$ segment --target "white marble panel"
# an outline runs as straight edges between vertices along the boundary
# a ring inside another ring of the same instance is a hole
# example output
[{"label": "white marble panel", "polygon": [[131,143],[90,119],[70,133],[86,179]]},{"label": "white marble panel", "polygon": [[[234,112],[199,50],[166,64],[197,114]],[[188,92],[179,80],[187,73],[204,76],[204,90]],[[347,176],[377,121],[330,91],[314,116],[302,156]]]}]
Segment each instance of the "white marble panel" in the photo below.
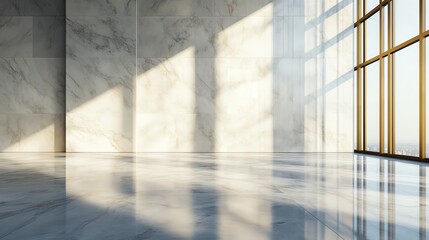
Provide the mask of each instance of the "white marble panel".
[{"label": "white marble panel", "polygon": [[[204,143],[200,140],[199,144],[201,149],[205,147],[209,149],[211,144],[209,137],[212,133],[213,129],[201,129],[195,126],[196,114],[137,114],[136,124],[137,122],[136,131],[137,136],[136,141],[136,152],[195,152],[196,140],[195,135],[205,136],[208,135]],[[213,121],[213,119],[207,118],[208,121]],[[205,122],[206,125],[209,122]]]},{"label": "white marble panel", "polygon": [[288,0],[256,0],[252,1],[244,0],[220,0],[218,1],[214,1],[215,9],[215,16],[224,17],[234,16],[239,17],[257,16],[264,17],[283,16],[287,13],[286,9],[289,7]]},{"label": "white marble panel", "polygon": [[0,16],[64,16],[65,6],[65,0],[0,0]]},{"label": "white marble panel", "polygon": [[274,103],[275,108],[274,119],[275,149],[279,149],[279,151],[329,151],[333,152],[338,151],[348,152],[353,150],[350,142],[352,138],[351,132],[353,120],[353,112],[351,106],[353,99],[352,74],[347,74],[343,76],[339,76],[336,66],[339,59],[315,59],[283,59],[279,60],[276,81],[276,91]]},{"label": "white marble panel", "polygon": [[282,22],[283,18],[278,19],[270,17],[248,17],[239,19],[233,18],[219,18],[218,27],[219,30],[215,36],[215,46],[216,56],[221,58],[228,57],[238,58],[263,57],[271,58],[277,56],[281,56],[282,51],[274,52],[274,43],[278,43],[283,42],[284,30],[284,23],[274,24],[272,23],[279,20]]},{"label": "white marble panel", "polygon": [[216,114],[215,133],[215,152],[273,152],[273,122],[271,114],[255,114],[244,114],[240,115],[220,114]]},{"label": "white marble panel", "polygon": [[0,34],[0,57],[33,57],[33,22],[32,17],[0,17],[0,32],[3,34]]},{"label": "white marble panel", "polygon": [[123,98],[120,102],[127,108],[132,109],[132,98],[133,89],[132,89],[135,72],[135,60],[128,58],[117,58],[113,59],[109,58],[67,58],[67,111],[70,112],[96,98],[100,95],[118,86],[125,91]]},{"label": "white marble panel", "polygon": [[304,84],[303,88],[304,97],[303,101],[304,105],[304,130],[305,134],[304,139],[305,143],[304,147],[306,152],[317,152],[317,130],[318,128],[317,123],[318,113],[320,113],[320,109],[318,109],[318,102],[320,91],[317,81],[320,74],[318,70],[318,65],[323,60],[315,58],[310,58],[306,59],[302,59],[302,66],[305,70],[303,80]]},{"label": "white marble panel", "polygon": [[135,57],[136,47],[136,30],[135,26],[136,22],[134,17],[68,17],[66,23],[66,36],[67,40],[66,49],[66,53],[68,57],[74,56],[81,57]]},{"label": "white marble panel", "polygon": [[5,114],[1,113],[0,116],[0,141],[0,152],[60,152],[65,150],[64,143],[65,136],[64,115],[62,114],[15,114],[9,113]]},{"label": "white marble panel", "polygon": [[298,58],[306,57],[308,55],[307,50],[312,50],[315,46],[312,44],[309,48],[311,49],[306,49],[306,38],[307,36],[310,38],[309,39],[313,40],[315,36],[309,36],[307,35],[306,34],[306,28],[307,26],[305,22],[305,18],[303,17],[294,17],[292,21],[293,21],[293,57]]},{"label": "white marble panel", "polygon": [[67,58],[67,65],[67,151],[74,152],[78,151],[89,152],[132,152],[133,124],[133,86],[135,74],[135,59],[129,58],[122,59],[118,58]]},{"label": "white marble panel", "polygon": [[196,58],[173,58],[167,59],[139,59],[139,73],[137,77],[136,91],[137,101],[137,113],[168,113],[172,114],[179,113],[194,113],[196,108],[195,85],[195,62]]},{"label": "white marble panel", "polygon": [[0,105],[1,113],[42,114],[49,113],[51,114],[64,113],[64,68],[64,59],[52,58],[0,58],[0,74],[1,78],[0,85]]},{"label": "white marble panel", "polygon": [[229,17],[202,19],[202,24],[196,29],[195,38],[197,56],[208,57],[213,56],[217,58],[271,58],[284,56],[290,49],[286,48],[291,46],[292,40],[289,33],[290,29],[289,18],[283,17],[261,17],[255,14],[243,18],[237,17]]},{"label": "white marble panel", "polygon": [[50,57],[65,58],[65,17],[33,17],[33,57]]},{"label": "white marble panel", "polygon": [[338,59],[331,59],[327,58],[324,66],[326,74],[323,83],[324,99],[324,114],[325,116],[323,130],[326,144],[323,151],[332,152],[341,151],[339,152],[352,151],[353,147],[353,141],[352,134],[349,129],[353,129],[353,108],[350,108],[353,102],[353,91],[352,76],[351,72],[344,76],[340,76],[338,70],[339,66]]},{"label": "white marble panel", "polygon": [[167,16],[171,17],[176,16],[197,16],[206,17],[213,16],[214,5],[216,1],[210,0],[179,0],[181,1],[173,0],[166,0],[162,1],[154,0],[138,0],[138,16]]},{"label": "white marble panel", "polygon": [[274,47],[273,45],[274,51],[274,55],[277,57],[293,57],[294,51],[294,31],[293,33],[294,25],[294,17],[277,17],[273,24],[274,24],[274,34],[273,39]]},{"label": "white marble panel", "polygon": [[[281,19],[269,17],[256,17],[250,16],[245,18],[237,17],[205,18],[194,18],[190,19],[189,29],[187,29],[190,33],[190,45],[195,47],[195,57],[212,57],[216,58],[233,57],[273,57],[281,54],[282,50],[277,53],[273,53],[274,44],[278,44],[278,47],[282,47],[284,26]],[[255,48],[256,44],[258,44],[258,48]]]},{"label": "white marble panel", "polygon": [[[91,101],[92,104],[76,110],[72,113],[67,113],[66,118],[66,133],[67,137],[66,152],[133,152],[132,142],[133,134],[133,125],[129,117],[131,112],[128,114],[121,104],[116,102],[120,101],[120,92],[117,87],[104,94],[96,99]],[[97,105],[102,105],[111,102],[111,106],[97,107]]]},{"label": "white marble panel", "polygon": [[[312,21],[321,16],[322,15],[318,14],[318,3],[320,3],[323,1],[315,0],[303,0],[304,10],[304,16],[305,16],[307,21]],[[353,0],[349,0],[351,1],[353,1]]]},{"label": "white marble panel", "polygon": [[98,1],[90,0],[66,0],[66,12],[67,16],[136,16],[136,0],[96,0]]},{"label": "white marble panel", "polygon": [[198,18],[177,18],[139,17],[138,20],[137,30],[138,36],[138,58],[170,58],[194,45],[193,34],[195,28],[195,24],[200,21]]},{"label": "white marble panel", "polygon": [[65,14],[65,1],[63,0],[16,0],[19,2],[20,8],[19,12],[25,15],[30,16],[64,16]]},{"label": "white marble panel", "polygon": [[283,0],[285,7],[285,16],[293,16],[295,17],[300,16],[304,16],[307,8],[312,5],[313,2],[318,0]]},{"label": "white marble panel", "polygon": [[339,109],[339,113],[341,117],[339,117],[339,123],[338,127],[339,129],[337,141],[339,142],[338,147],[336,150],[338,152],[350,152],[354,150],[353,141],[353,135],[350,130],[354,128],[354,109],[349,106],[353,105],[354,98],[353,79],[353,74],[349,74],[341,78],[338,88],[339,94],[338,93]]},{"label": "white marble panel", "polygon": [[194,54],[191,48],[169,59],[139,59],[139,72],[137,78],[136,88],[137,110],[138,113],[209,113],[214,111],[214,105],[216,90],[214,79],[214,59],[186,58],[183,57],[184,54]]},{"label": "white marble panel", "polygon": [[228,59],[218,58],[215,63],[216,99],[216,114],[239,115],[253,114],[264,115],[270,115],[272,111],[272,95],[273,73],[273,59],[269,58],[246,58]]},{"label": "white marble panel", "polygon": [[0,16],[19,16],[21,12],[21,5],[19,0],[1,0],[0,3]]},{"label": "white marble panel", "polygon": [[274,91],[274,98],[273,103],[274,113],[274,151],[282,152],[293,151],[291,152],[305,151],[305,146],[304,140],[305,134],[305,128],[304,103],[305,99],[304,88],[305,84],[304,79],[304,73],[303,60],[298,58],[289,58],[287,59],[278,59],[275,64],[276,72]]},{"label": "white marble panel", "polygon": [[339,18],[339,30],[340,32],[338,38],[338,42],[339,52],[338,56],[340,60],[339,71],[341,75],[347,74],[350,70],[354,68],[354,45],[353,47],[354,41],[354,34],[353,19],[349,17],[353,14],[353,6],[350,1],[346,1],[340,11]]}]

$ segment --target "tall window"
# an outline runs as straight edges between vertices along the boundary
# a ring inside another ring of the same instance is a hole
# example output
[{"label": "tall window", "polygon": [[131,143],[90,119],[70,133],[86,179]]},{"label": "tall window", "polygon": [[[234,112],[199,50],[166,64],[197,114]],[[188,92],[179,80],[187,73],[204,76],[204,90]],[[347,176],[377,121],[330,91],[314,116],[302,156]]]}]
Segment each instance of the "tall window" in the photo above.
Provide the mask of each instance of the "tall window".
[{"label": "tall window", "polygon": [[426,159],[429,149],[426,145],[426,136],[429,136],[429,130],[426,126],[427,111],[426,94],[429,90],[426,83],[426,70],[429,66],[426,62],[427,49],[426,43],[429,32],[428,28],[429,20],[426,16],[429,0],[355,0],[355,38],[356,64],[355,69],[356,107],[356,150],[360,152],[373,153],[422,159]]}]

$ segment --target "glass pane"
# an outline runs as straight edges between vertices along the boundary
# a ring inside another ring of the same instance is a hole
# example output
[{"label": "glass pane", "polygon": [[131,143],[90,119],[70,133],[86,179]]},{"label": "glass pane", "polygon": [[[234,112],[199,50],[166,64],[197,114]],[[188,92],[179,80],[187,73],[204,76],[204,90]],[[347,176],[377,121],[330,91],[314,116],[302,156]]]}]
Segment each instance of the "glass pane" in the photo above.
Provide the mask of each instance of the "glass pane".
[{"label": "glass pane", "polygon": [[366,13],[370,12],[372,9],[379,5],[379,0],[365,0],[366,2]]},{"label": "glass pane", "polygon": [[357,51],[357,28],[354,28],[354,35],[353,50],[354,54],[355,52],[353,59],[353,66],[356,66],[357,64],[357,56],[358,58]]},{"label": "glass pane", "polygon": [[366,77],[365,81],[366,85],[367,110],[366,108],[367,120],[367,127],[366,131],[367,135],[367,143],[366,150],[369,151],[379,152],[379,117],[379,89],[379,61],[371,64],[365,68],[366,72]]},{"label": "glass pane", "polygon": [[357,1],[359,0],[353,0],[353,22],[356,22],[357,20],[357,13],[358,15],[357,8]]},{"label": "glass pane", "polygon": [[419,155],[419,76],[419,44],[414,44],[394,54],[395,60],[394,70],[395,74],[395,125],[395,129],[396,135],[395,139],[396,143],[396,154],[404,155],[417,156]]},{"label": "glass pane", "polygon": [[[363,148],[363,141],[362,132],[358,132],[358,127],[363,130],[363,116],[361,115],[359,120],[358,114],[358,110],[362,110],[363,106],[362,102],[363,98],[362,92],[359,97],[358,88],[359,87],[362,89],[363,89],[363,83],[361,80],[360,85],[359,85],[358,76],[357,78],[358,72],[362,77],[363,71],[362,67],[361,69],[360,67],[355,73],[356,90],[355,91],[356,95],[355,99],[356,103],[356,141],[357,141],[356,145],[360,144],[360,145]],[[360,135],[362,141],[358,142],[357,139]],[[361,102],[358,101],[359,98],[361,99]],[[359,103],[360,105],[360,109],[359,108]],[[356,149],[358,149],[357,146],[356,147]],[[363,150],[363,149],[359,149],[359,150]]]},{"label": "glass pane", "polygon": [[357,115],[357,71],[354,71],[354,77],[353,81],[354,87],[354,112],[353,110],[354,116],[354,130],[353,134],[354,138],[354,149],[357,150]]},{"label": "glass pane", "polygon": [[384,31],[383,35],[384,39],[384,47],[383,51],[387,51],[388,47],[388,9],[387,7],[383,7],[383,21]]},{"label": "glass pane", "polygon": [[366,21],[365,20],[366,36],[366,60],[370,59],[374,57],[379,54],[379,37],[380,39],[379,32],[379,13],[376,13],[370,18]]},{"label": "glass pane", "polygon": [[396,18],[395,21],[395,45],[398,45],[418,35],[419,33],[419,0],[394,0],[394,13]]},{"label": "glass pane", "polygon": [[[356,60],[357,64],[361,64],[363,61],[363,38],[364,24],[360,24],[355,30],[356,38],[355,36],[356,42],[356,54],[357,54],[355,58],[356,58]],[[359,28],[359,31],[361,32],[360,39],[359,37],[357,33],[358,33],[357,28]],[[359,46],[358,43],[360,43],[361,50],[358,52],[357,50]],[[360,62],[357,62],[357,59],[360,59]]]},{"label": "glass pane", "polygon": [[386,56],[384,59],[384,103],[384,153],[387,153],[388,151],[388,59]]},{"label": "glass pane", "polygon": [[[426,149],[426,157],[429,158],[429,119],[429,84],[427,79],[426,82],[426,117],[427,121],[426,128],[426,139],[427,137],[426,144],[427,142]],[[429,47],[426,46],[426,55],[429,56]],[[429,61],[426,61],[426,69],[429,69]],[[427,45],[428,43],[429,45],[429,40],[427,39],[425,39]],[[429,71],[427,71],[427,76],[429,73]],[[425,78],[428,79],[428,77]]]}]

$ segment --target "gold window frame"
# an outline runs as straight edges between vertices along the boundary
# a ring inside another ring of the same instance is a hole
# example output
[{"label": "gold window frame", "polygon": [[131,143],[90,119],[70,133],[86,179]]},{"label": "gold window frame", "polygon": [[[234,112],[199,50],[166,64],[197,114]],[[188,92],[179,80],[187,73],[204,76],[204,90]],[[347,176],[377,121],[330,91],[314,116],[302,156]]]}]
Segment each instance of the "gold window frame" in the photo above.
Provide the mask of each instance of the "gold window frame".
[{"label": "gold window frame", "polygon": [[[419,34],[395,46],[394,36],[395,24],[395,0],[379,0],[379,4],[375,7],[367,11],[366,6],[366,2],[372,0],[356,0],[356,10],[355,8],[356,20],[354,26],[356,33],[355,39],[356,43],[356,65],[354,69],[356,72],[356,92],[357,96],[356,123],[357,142],[355,152],[387,156],[413,160],[426,161],[426,53],[426,39],[429,35],[429,30],[426,30],[426,5],[428,0],[419,0]],[[419,157],[414,157],[395,154],[395,98],[394,53],[415,43],[419,43]],[[366,84],[365,85],[366,74],[365,67],[379,60],[380,71],[379,69],[379,95],[380,99],[379,104],[379,152],[372,152],[367,150],[367,120],[366,111],[367,107]],[[366,60],[366,31],[365,26],[366,20],[379,12],[379,55]],[[387,117],[385,113],[385,96],[387,96]],[[387,16],[387,26],[383,25],[385,13]],[[387,71],[387,81],[385,81],[384,71]],[[388,61],[387,65],[387,69],[384,69],[386,59]],[[385,42],[385,37],[387,40],[388,47],[384,46]],[[384,26],[388,28],[386,37]],[[387,82],[387,92],[385,92],[385,82]],[[387,153],[385,150],[385,144],[387,140]],[[385,139],[385,130],[387,130],[387,139]],[[385,118],[387,118],[387,126],[385,126]]]}]

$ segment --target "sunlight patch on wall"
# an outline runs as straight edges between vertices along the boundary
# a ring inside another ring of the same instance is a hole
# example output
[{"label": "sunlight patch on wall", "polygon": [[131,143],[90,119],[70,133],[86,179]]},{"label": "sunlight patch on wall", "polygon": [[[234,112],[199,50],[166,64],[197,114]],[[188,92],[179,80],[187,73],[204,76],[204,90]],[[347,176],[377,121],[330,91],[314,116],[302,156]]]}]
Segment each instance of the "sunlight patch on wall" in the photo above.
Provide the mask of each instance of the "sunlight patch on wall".
[{"label": "sunlight patch on wall", "polygon": [[[233,23],[228,27],[217,34],[216,41],[216,57],[220,58],[225,57],[262,57],[273,58],[273,18],[272,13],[273,3],[266,5],[253,13]],[[230,19],[229,21],[236,21],[236,19]],[[223,20],[228,22],[228,18]],[[266,14],[271,11],[270,15]]]},{"label": "sunlight patch on wall", "polygon": [[51,142],[55,135],[55,129],[53,123],[47,127],[30,135],[23,138],[19,138],[16,142],[3,150],[5,152],[19,152],[24,151],[28,152],[47,151],[54,151],[53,147]]},{"label": "sunlight patch on wall", "polygon": [[27,114],[12,114],[8,115],[0,115],[0,135],[4,136],[8,136],[8,138],[3,138],[0,143],[1,152],[59,152],[64,151],[64,128],[63,123],[64,119],[63,115],[43,114],[25,115]]},{"label": "sunlight patch on wall", "polygon": [[125,122],[132,116],[131,107],[124,101],[124,92],[130,91],[121,85],[117,85],[86,102],[67,113],[67,151],[75,152],[75,150],[86,152],[131,152],[132,130],[132,125]]},{"label": "sunlight patch on wall", "polygon": [[215,61],[216,97],[215,141],[216,151],[221,152],[238,152],[247,151],[251,152],[266,151],[273,151],[273,120],[272,111],[273,103],[273,83],[274,77],[273,56],[282,52],[274,53],[274,38],[278,44],[278,38],[283,39],[284,33],[282,28],[276,29],[274,34],[274,21],[281,21],[272,17],[273,4],[271,2],[255,12],[231,25],[217,34],[215,44],[217,53]]},{"label": "sunlight patch on wall", "polygon": [[137,78],[136,95],[137,103],[136,126],[136,152],[160,152],[169,151],[192,152],[194,148],[195,114],[195,109],[196,105],[195,98],[196,65],[195,61],[195,47],[190,47],[167,59],[139,59],[139,73]]}]

